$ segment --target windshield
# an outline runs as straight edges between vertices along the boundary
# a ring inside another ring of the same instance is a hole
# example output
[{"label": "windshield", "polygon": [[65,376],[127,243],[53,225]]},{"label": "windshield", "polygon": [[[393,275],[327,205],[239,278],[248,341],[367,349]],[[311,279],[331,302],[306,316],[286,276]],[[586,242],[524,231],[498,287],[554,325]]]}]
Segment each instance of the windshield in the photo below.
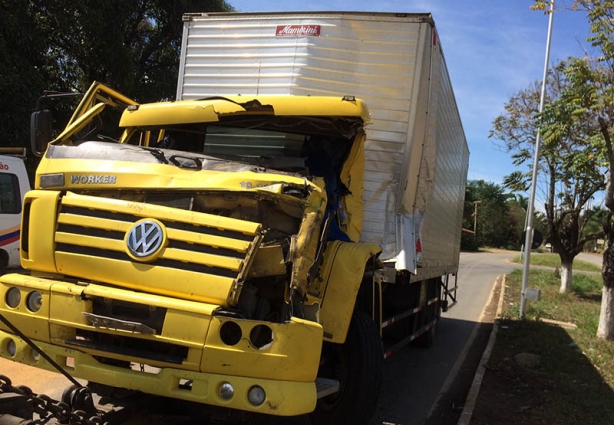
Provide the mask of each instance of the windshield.
[{"label": "windshield", "polygon": [[[160,162],[164,162],[163,154],[167,159],[169,154],[195,157],[213,158],[253,165],[261,167],[304,174],[325,158],[329,165],[341,164],[348,154],[353,142],[353,137],[345,137],[330,125],[324,128],[321,122],[303,120],[293,122],[278,121],[275,126],[265,126],[262,120],[248,125],[244,122],[225,125],[213,124],[193,124],[140,129],[131,133],[128,143],[146,147],[155,156],[160,156]],[[325,135],[323,130],[331,132]]]},{"label": "windshield", "polygon": [[170,150],[191,153],[204,154],[205,156],[258,165],[268,168],[291,169],[301,168],[305,166],[306,146],[314,136],[265,130],[225,127],[210,125],[202,131],[196,131],[192,129],[178,129],[174,128],[158,131],[158,137],[150,138],[149,147],[163,150]]},{"label": "windshield", "polygon": [[299,129],[308,130],[303,132],[287,131],[279,127],[258,128],[216,124],[201,124],[183,125],[137,129],[127,129],[128,137],[121,144],[113,138],[98,134],[75,141],[72,146],[51,146],[47,156],[57,158],[66,158],[99,159],[170,164],[183,168],[200,169],[248,169],[256,171],[264,171],[268,169],[299,174],[305,176],[323,176],[327,169],[339,170],[351,148],[354,139],[338,134],[334,135],[314,134],[315,126],[303,123],[293,126],[293,130]]}]

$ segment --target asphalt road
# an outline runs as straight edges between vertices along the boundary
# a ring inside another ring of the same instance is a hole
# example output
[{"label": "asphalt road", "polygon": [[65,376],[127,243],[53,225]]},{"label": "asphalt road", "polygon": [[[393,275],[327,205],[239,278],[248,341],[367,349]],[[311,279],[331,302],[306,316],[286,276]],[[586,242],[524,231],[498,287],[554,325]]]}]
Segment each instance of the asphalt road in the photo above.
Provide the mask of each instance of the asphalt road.
[{"label": "asphalt road", "polygon": [[[495,252],[491,253],[462,253],[458,281],[458,304],[442,315],[435,344],[429,349],[403,348],[385,362],[383,386],[376,413],[370,425],[419,425],[423,423],[445,385],[449,384],[451,373],[460,366],[459,357],[467,345],[471,334],[476,326],[497,276],[507,273],[517,266],[507,261],[518,254],[511,252]],[[10,362],[0,359],[0,374],[8,375],[15,384],[27,385],[37,393],[44,393],[56,399],[60,397],[63,389],[70,383],[63,376]],[[255,422],[268,424],[309,425],[309,420],[307,416],[292,418],[268,418],[265,422],[261,419]]]},{"label": "asphalt road", "polygon": [[603,262],[603,254],[599,253],[580,253],[577,257],[577,259],[595,264],[599,266],[601,266]]},{"label": "asphalt road", "polygon": [[427,350],[407,347],[391,357],[385,365],[385,374],[384,387],[380,397],[378,409],[370,425],[419,425],[423,423],[454,368],[461,366],[457,362],[477,324],[497,276],[507,273],[517,266],[507,261],[518,254],[508,252],[496,252],[492,253],[462,253],[458,278],[458,304],[442,315],[435,344]]}]

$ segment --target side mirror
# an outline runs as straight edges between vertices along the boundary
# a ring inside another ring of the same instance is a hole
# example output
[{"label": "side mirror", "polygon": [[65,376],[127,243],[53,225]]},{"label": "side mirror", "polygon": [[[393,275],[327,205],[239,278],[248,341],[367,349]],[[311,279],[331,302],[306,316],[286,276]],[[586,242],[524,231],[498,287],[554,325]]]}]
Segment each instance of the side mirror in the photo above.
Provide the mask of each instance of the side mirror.
[{"label": "side mirror", "polygon": [[47,147],[47,144],[52,140],[52,113],[48,110],[42,110],[33,113],[31,116],[30,128],[31,146],[32,153],[37,157],[41,157],[44,153]]}]

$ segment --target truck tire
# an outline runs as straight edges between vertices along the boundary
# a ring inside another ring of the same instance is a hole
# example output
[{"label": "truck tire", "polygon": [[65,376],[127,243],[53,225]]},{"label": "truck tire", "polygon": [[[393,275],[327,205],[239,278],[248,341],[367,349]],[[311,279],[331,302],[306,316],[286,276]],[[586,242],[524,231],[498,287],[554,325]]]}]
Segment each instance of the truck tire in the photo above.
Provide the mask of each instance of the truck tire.
[{"label": "truck tire", "polygon": [[383,355],[382,345],[378,329],[370,317],[361,312],[355,312],[353,316],[345,343],[341,345],[325,342],[323,346],[319,376],[340,381],[340,388],[338,392],[318,400],[316,408],[310,415],[312,425],[359,425],[368,424],[375,409],[382,381]]}]

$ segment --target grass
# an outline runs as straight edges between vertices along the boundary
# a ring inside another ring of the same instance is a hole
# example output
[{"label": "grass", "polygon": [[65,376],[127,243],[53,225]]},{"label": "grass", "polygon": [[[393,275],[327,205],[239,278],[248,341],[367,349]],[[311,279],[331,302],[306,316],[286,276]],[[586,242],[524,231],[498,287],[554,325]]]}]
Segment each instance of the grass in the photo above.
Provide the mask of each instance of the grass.
[{"label": "grass", "polygon": [[[544,318],[576,324],[581,332],[574,336],[587,336],[591,341],[596,333],[600,309],[601,292],[603,285],[601,276],[579,275],[573,275],[573,291],[569,293],[559,294],[560,278],[555,276],[552,271],[531,269],[529,277],[529,286],[541,290],[540,302],[527,301],[526,318],[530,320],[537,320]],[[522,270],[516,270],[507,276],[506,299],[502,313],[503,319],[512,319],[519,317],[519,305],[522,275]]]},{"label": "grass", "polygon": [[[609,425],[614,424],[614,342],[600,339],[596,337],[600,308],[602,281],[600,276],[578,275],[573,276],[573,292],[559,294],[560,279],[552,271],[531,269],[529,287],[541,289],[540,301],[527,301],[526,320],[519,320],[519,311],[522,271],[517,270],[507,276],[502,315],[497,336],[472,424],[510,425],[525,424],[539,424],[578,425],[582,424]],[[538,354],[541,360],[536,368],[524,368],[515,363],[515,356],[520,353]],[[542,322],[541,318],[576,324],[577,329],[570,329]]]},{"label": "grass", "polygon": [[[537,266],[544,266],[556,268],[561,268],[561,262],[558,254],[542,253],[532,253],[530,257],[530,264]],[[601,270],[600,266],[584,261],[578,259],[574,259],[573,264],[573,270],[582,271],[600,272]],[[512,261],[516,263],[522,263],[521,257],[517,257]]]}]

